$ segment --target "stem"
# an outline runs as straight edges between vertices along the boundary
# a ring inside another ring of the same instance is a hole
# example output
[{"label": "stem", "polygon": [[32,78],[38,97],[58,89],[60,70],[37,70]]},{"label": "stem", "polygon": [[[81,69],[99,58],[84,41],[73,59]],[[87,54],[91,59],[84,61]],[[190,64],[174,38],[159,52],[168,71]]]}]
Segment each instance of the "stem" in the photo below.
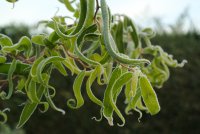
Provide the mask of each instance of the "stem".
[{"label": "stem", "polygon": [[99,2],[100,1],[96,0],[96,10],[94,16],[94,20],[96,20],[96,17],[98,12],[100,8]]},{"label": "stem", "polygon": [[33,58],[32,56],[30,59],[26,59],[26,58],[20,55],[17,55],[15,56],[11,54],[7,54],[7,56],[11,57],[13,59],[19,60],[23,62],[23,63],[32,64],[34,59]]},{"label": "stem", "polygon": [[76,57],[73,55],[68,51],[66,51],[67,55],[75,60],[76,60],[85,68],[91,68],[89,66],[85,64],[77,57]]}]

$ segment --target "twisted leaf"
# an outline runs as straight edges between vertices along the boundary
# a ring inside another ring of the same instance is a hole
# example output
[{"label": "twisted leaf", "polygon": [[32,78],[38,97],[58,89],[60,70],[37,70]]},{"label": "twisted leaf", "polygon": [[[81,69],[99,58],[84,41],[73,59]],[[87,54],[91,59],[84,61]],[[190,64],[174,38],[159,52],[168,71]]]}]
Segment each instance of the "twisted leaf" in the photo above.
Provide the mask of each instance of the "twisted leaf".
[{"label": "twisted leaf", "polygon": [[[84,104],[84,100],[81,93],[81,88],[83,81],[83,80],[85,76],[85,71],[82,71],[76,78],[73,85],[73,89],[76,100],[72,99],[68,100],[67,104],[70,108],[75,109],[79,108]],[[74,106],[70,103],[74,103],[77,102],[76,106]]]}]

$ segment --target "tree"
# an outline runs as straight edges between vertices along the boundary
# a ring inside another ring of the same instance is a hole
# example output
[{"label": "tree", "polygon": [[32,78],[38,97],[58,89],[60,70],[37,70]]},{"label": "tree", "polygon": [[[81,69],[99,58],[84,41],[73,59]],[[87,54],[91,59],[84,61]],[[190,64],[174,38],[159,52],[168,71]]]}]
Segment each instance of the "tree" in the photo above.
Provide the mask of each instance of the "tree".
[{"label": "tree", "polygon": [[[186,62],[185,59],[180,63],[162,49],[160,46],[152,45],[150,39],[155,36],[155,32],[151,28],[146,28],[142,30],[138,30],[134,23],[128,16],[118,14],[112,15],[108,6],[105,0],[97,1],[99,0],[80,0],[78,6],[75,8],[73,3],[76,1],[59,0],[70,12],[74,13],[75,22],[71,25],[67,25],[65,20],[70,18],[61,16],[55,16],[49,21],[42,21],[39,23],[44,23],[54,31],[49,34],[41,34],[32,36],[31,38],[24,36],[20,39],[18,43],[14,44],[8,36],[0,34],[0,73],[5,79],[0,80],[1,88],[0,96],[3,101],[8,100],[16,93],[22,94],[27,98],[18,123],[17,128],[22,127],[29,119],[39,105],[43,105],[44,109],[40,111],[43,113],[47,111],[49,107],[65,115],[65,111],[54,104],[53,99],[56,93],[56,87],[51,86],[49,82],[53,70],[57,70],[63,75],[67,77],[67,73],[70,71],[72,75],[76,75],[73,85],[73,90],[75,99],[69,99],[67,103],[68,107],[75,109],[80,108],[84,103],[84,99],[81,92],[82,83],[85,78],[86,82],[86,91],[88,96],[91,101],[100,107],[100,119],[94,118],[96,121],[100,121],[104,116],[108,121],[109,125],[113,126],[113,113],[116,113],[122,122],[117,125],[122,126],[126,123],[123,115],[117,106],[117,99],[124,89],[125,99],[125,113],[130,114],[131,110],[135,110],[141,114],[139,120],[142,116],[141,110],[145,111],[153,115],[157,114],[160,110],[160,106],[155,92],[153,87],[161,88],[164,82],[168,80],[170,74],[169,67],[183,67]],[[91,88],[92,85],[96,80],[99,85],[107,85],[104,93],[103,100],[96,97]],[[1,123],[5,123],[7,119],[6,111],[10,108],[6,108],[0,112],[4,119]],[[8,84],[8,89],[3,87]],[[15,0],[12,0],[11,3],[15,3]]]}]

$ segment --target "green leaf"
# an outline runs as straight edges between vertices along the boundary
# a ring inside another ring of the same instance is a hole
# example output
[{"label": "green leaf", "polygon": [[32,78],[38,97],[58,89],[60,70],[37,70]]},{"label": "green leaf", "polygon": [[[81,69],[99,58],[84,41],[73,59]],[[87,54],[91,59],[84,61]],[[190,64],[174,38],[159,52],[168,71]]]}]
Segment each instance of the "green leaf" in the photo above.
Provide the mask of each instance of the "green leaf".
[{"label": "green leaf", "polygon": [[75,10],[71,4],[69,0],[58,0],[63,3],[64,3],[66,7],[69,11],[74,12]]},{"label": "green leaf", "polygon": [[44,80],[42,78],[42,72],[45,66],[50,63],[57,61],[61,61],[60,62],[64,61],[64,58],[57,56],[51,56],[53,57],[49,57],[47,58],[42,60],[38,65],[36,71],[37,76],[37,80],[42,83],[43,83]]},{"label": "green leaf", "polygon": [[25,87],[25,83],[26,79],[27,78],[23,77],[18,81],[18,83],[16,87],[17,91],[15,92],[22,92],[23,88]]},{"label": "green leaf", "polygon": [[47,102],[40,102],[39,105],[43,105],[44,110],[43,108],[42,110],[40,109],[39,109],[41,113],[44,113],[48,111],[49,107],[49,103]]},{"label": "green leaf", "polygon": [[38,96],[37,95],[37,87],[36,82],[32,79],[31,79],[28,86],[27,95],[28,96],[32,103],[39,103],[40,100]]},{"label": "green leaf", "polygon": [[54,61],[53,63],[55,67],[63,76],[67,76],[67,73],[61,61]]},{"label": "green leaf", "polygon": [[31,77],[34,77],[32,78],[36,77],[37,73],[37,68],[40,63],[44,58],[43,57],[39,57],[39,58],[35,60],[31,68],[30,73]]},{"label": "green leaf", "polygon": [[106,48],[109,53],[113,58],[122,63],[132,65],[140,65],[145,63],[150,64],[150,61],[146,59],[130,59],[128,56],[121,53],[117,53],[117,52],[118,51],[114,50],[114,46],[116,47],[115,41],[114,40],[110,32],[110,25],[108,9],[107,5],[105,0],[101,0],[102,17],[103,23],[103,35]]},{"label": "green leaf", "polygon": [[143,36],[147,36],[148,38],[152,38],[157,34],[150,28],[146,28],[142,30],[142,34]]},{"label": "green leaf", "polygon": [[0,64],[3,63],[5,63],[7,59],[6,57],[2,56],[0,56]]},{"label": "green leaf", "polygon": [[65,115],[65,111],[64,110],[57,107],[52,100],[50,93],[49,95],[49,90],[47,89],[45,93],[45,97],[47,101],[53,110],[54,109],[56,111],[60,112],[64,115]]},{"label": "green leaf", "polygon": [[63,61],[62,62],[65,66],[66,67],[70,70],[72,75],[73,75],[76,69],[76,67],[72,65],[70,61],[66,59]]},{"label": "green leaf", "polygon": [[138,86],[138,79],[140,71],[141,70],[136,70],[136,68],[133,74],[133,78],[132,76],[131,82],[130,80],[126,85],[125,92],[126,99],[125,102],[128,103],[129,103],[133,96],[134,97],[135,96]]},{"label": "green leaf", "polygon": [[7,121],[7,114],[4,112],[9,111],[11,110],[8,108],[4,109],[2,112],[0,109],[0,117],[1,115],[3,119],[1,120],[0,121],[0,125],[5,124]]},{"label": "green leaf", "polygon": [[5,94],[3,93],[5,95],[1,96],[0,96],[3,100],[6,99],[10,99],[12,95],[14,87],[12,86],[14,86],[13,83],[13,73],[15,72],[17,64],[17,60],[14,59],[12,62],[8,72],[8,76],[9,88],[7,96],[6,97],[6,92]]},{"label": "green leaf", "polygon": [[[74,109],[78,109],[79,108],[84,104],[84,100],[82,95],[81,92],[81,88],[85,75],[85,71],[82,71],[82,72],[78,74],[74,82],[73,87],[73,91],[76,99],[77,100],[73,99],[68,100],[67,104],[70,108]],[[76,104],[76,106],[73,106],[73,104]]]},{"label": "green leaf", "polygon": [[31,53],[32,45],[31,41],[28,37],[24,36],[19,40],[19,42],[11,46],[4,46],[2,49],[3,52],[7,52],[7,53],[18,50],[19,51],[24,51],[26,57],[29,57]]},{"label": "green leaf", "polygon": [[143,100],[151,115],[153,115],[157,114],[160,110],[160,106],[158,101],[157,96],[150,83],[146,76],[141,76],[139,79],[139,83],[141,91],[141,93]]},{"label": "green leaf", "polygon": [[120,20],[117,27],[116,36],[116,44],[118,49],[120,53],[124,53],[125,49],[123,48],[125,48],[123,40],[123,35],[124,37],[123,32],[123,24]]},{"label": "green leaf", "polygon": [[125,109],[125,113],[127,114],[131,114],[130,113],[129,111],[132,109],[135,110],[136,105],[138,101],[141,96],[141,90],[139,89],[137,89],[136,93],[130,101]]},{"label": "green leaf", "polygon": [[[18,62],[16,67],[16,71],[15,69],[14,74],[25,75],[27,75],[28,74],[30,69],[30,65],[28,64],[23,63],[19,61]],[[0,64],[0,74],[8,75],[9,70],[11,65],[13,64],[11,63],[2,63],[4,64]]]},{"label": "green leaf", "polygon": [[87,33],[95,32],[97,30],[97,26],[98,25],[94,24],[90,26],[81,33],[78,37],[75,44],[75,51],[77,56],[83,61],[94,66],[100,65],[99,64],[99,63],[95,61],[90,59],[85,56],[84,55],[79,48],[79,46],[80,46],[84,43],[84,39],[83,41],[85,35],[89,34]]},{"label": "green leaf", "polygon": [[6,0],[7,2],[14,3],[18,1],[19,0]]},{"label": "green leaf", "polygon": [[130,26],[131,27],[131,31],[129,31],[132,39],[135,45],[135,49],[137,46],[138,48],[140,43],[137,30],[134,23],[133,22],[130,18],[126,17],[125,16],[125,21],[127,21],[127,27]]},{"label": "green leaf", "polygon": [[89,33],[85,35],[84,38],[85,41],[98,41],[100,36],[100,34],[94,33]]},{"label": "green leaf", "polygon": [[[20,116],[20,119],[18,123],[16,128],[21,128],[29,119],[36,109],[39,103],[32,103],[28,101],[26,105],[24,107],[22,112]],[[40,85],[40,86],[37,93],[38,98],[41,100],[42,97],[46,89],[47,88],[42,85]]]},{"label": "green leaf", "polygon": [[12,41],[8,36],[1,34],[0,35],[0,45],[1,47],[8,46],[12,46],[13,45]]},{"label": "green leaf", "polygon": [[84,24],[85,18],[86,20],[87,10],[87,1],[85,0],[80,0],[80,13],[79,17],[78,21],[79,20],[77,25],[73,31],[68,35],[64,34],[59,28],[58,22],[53,18],[53,19],[55,30],[58,35],[59,36],[64,39],[66,39],[76,36],[81,32],[82,32],[85,27]]},{"label": "green leaf", "polygon": [[122,121],[122,124],[118,124],[118,126],[122,126],[120,127],[124,126],[125,122],[125,119],[118,108],[117,108],[116,104],[118,95],[120,94],[123,86],[127,84],[126,83],[130,81],[132,77],[132,73],[131,72],[127,72],[123,74],[117,79],[117,80],[114,84],[112,90],[110,97],[111,97],[111,104],[113,108],[113,109],[117,114]]},{"label": "green leaf", "polygon": [[54,43],[55,42],[59,39],[59,37],[55,31],[53,31],[49,36],[49,38],[48,36],[49,41]]},{"label": "green leaf", "polygon": [[95,96],[92,91],[91,88],[92,84],[97,77],[98,73],[98,68],[96,67],[91,73],[89,76],[89,77],[86,83],[86,90],[87,94],[91,101],[98,105],[102,107],[103,105],[102,101],[100,100],[96,97]]},{"label": "green leaf", "polygon": [[32,43],[39,45],[45,46],[44,42],[45,36],[46,35],[34,35],[34,37],[33,35],[31,39]]},{"label": "green leaf", "polygon": [[113,119],[112,115],[113,117],[112,112],[113,114],[112,110],[113,112],[112,108],[113,110],[112,105],[112,89],[115,82],[121,75],[121,70],[118,66],[117,69],[116,67],[112,73],[111,77],[104,93],[103,106],[103,114],[106,119],[107,119],[110,126],[113,126]]}]

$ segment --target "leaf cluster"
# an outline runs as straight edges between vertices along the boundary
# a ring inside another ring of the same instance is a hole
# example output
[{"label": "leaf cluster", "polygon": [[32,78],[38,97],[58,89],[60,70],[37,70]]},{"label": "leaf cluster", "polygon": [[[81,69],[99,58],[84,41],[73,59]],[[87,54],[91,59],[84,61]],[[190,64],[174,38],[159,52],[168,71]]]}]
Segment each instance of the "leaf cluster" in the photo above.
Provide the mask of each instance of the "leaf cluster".
[{"label": "leaf cluster", "polygon": [[[160,106],[155,92],[153,86],[158,88],[162,87],[164,82],[169,78],[169,67],[183,67],[186,62],[185,60],[181,63],[173,59],[173,56],[168,54],[159,46],[151,44],[151,40],[155,35],[152,29],[148,28],[139,31],[131,19],[125,15],[112,15],[110,10],[105,0],[97,1],[99,0],[80,0],[77,7],[73,6],[75,1],[63,0],[59,0],[68,10],[74,14],[74,23],[70,25],[66,23],[66,19],[72,18],[64,16],[54,16],[50,21],[42,21],[39,23],[45,23],[45,25],[53,30],[50,34],[43,34],[35,35],[30,38],[23,36],[17,43],[13,44],[12,40],[6,35],[0,34],[0,74],[5,75],[7,79],[0,80],[1,88],[0,96],[3,101],[8,100],[16,93],[23,94],[27,98],[18,123],[17,128],[22,127],[29,119],[39,105],[42,105],[41,114],[51,108],[65,115],[65,111],[55,105],[53,99],[56,94],[56,88],[52,86],[49,80],[51,78],[52,70],[58,70],[62,75],[67,77],[69,72],[76,77],[73,84],[73,89],[74,97],[67,101],[68,108],[77,109],[84,105],[84,98],[81,90],[85,89],[88,96],[92,102],[100,107],[100,119],[94,118],[96,121],[100,121],[104,116],[108,121],[109,125],[114,125],[113,118],[114,112],[120,118],[122,123],[118,123],[118,126],[124,126],[125,122],[124,116],[118,108],[117,103],[118,96],[124,92],[126,109],[125,107],[125,113],[130,114],[132,110],[136,111],[140,113],[139,120],[142,116],[142,110],[152,115],[157,114],[160,110]],[[93,94],[92,85],[96,81],[100,86],[105,85],[105,89],[103,99],[99,98]],[[0,115],[5,119],[0,123],[5,123],[7,119],[6,113],[7,109],[0,111]],[[86,87],[82,88],[84,80],[86,80]],[[3,88],[4,84],[8,84],[8,89]]]}]

